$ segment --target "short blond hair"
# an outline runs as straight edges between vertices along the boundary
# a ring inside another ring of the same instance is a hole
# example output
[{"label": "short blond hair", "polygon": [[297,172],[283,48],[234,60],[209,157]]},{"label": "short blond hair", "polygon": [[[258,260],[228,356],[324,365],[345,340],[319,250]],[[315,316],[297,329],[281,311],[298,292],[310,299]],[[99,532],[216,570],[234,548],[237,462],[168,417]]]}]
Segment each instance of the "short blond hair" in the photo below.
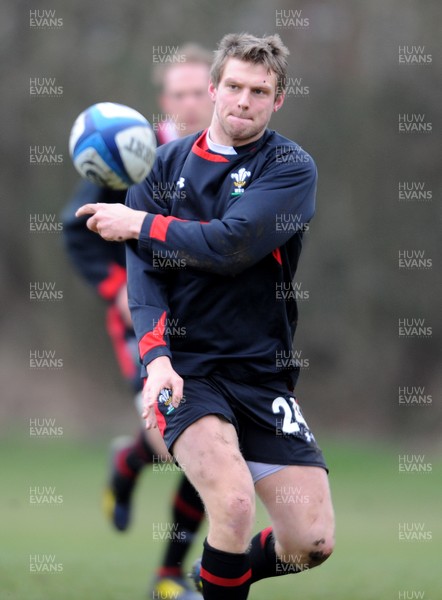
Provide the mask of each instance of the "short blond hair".
[{"label": "short blond hair", "polygon": [[283,43],[278,34],[271,35],[260,38],[247,33],[232,33],[224,36],[219,43],[211,70],[210,78],[214,86],[218,87],[226,63],[229,58],[234,58],[255,64],[263,64],[269,71],[273,71],[276,75],[276,99],[284,93],[286,87],[287,73],[289,50]]},{"label": "short blond hair", "polygon": [[175,66],[185,64],[194,64],[207,66],[209,72],[213,62],[213,52],[210,51],[196,43],[186,43],[178,48],[176,55],[180,58],[180,62],[164,63],[160,63],[156,65],[153,71],[152,78],[153,82],[159,89],[161,91],[164,85],[165,77],[168,70]]}]

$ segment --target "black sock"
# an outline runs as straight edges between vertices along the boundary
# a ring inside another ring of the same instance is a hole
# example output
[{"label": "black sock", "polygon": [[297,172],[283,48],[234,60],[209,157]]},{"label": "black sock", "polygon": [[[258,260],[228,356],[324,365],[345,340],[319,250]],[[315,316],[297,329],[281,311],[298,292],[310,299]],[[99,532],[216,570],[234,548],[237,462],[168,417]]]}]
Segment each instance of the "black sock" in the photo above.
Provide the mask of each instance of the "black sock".
[{"label": "black sock", "polygon": [[251,580],[250,557],[248,553],[236,554],[218,550],[210,546],[206,540],[204,544],[201,567],[201,576],[203,587],[203,596],[205,600],[246,600],[248,596]]},{"label": "black sock", "polygon": [[112,487],[115,493],[118,503],[122,504],[129,503],[135,483],[140,472],[145,465],[151,463],[153,459],[153,453],[152,449],[145,438],[144,431],[142,430],[131,444],[118,451],[114,458],[114,470],[112,478]]},{"label": "black sock", "polygon": [[270,526],[255,536],[252,540],[249,552],[252,570],[252,583],[260,580],[266,578],[295,573],[302,571],[303,569],[302,565],[290,564],[292,562],[296,562],[296,557],[291,556],[287,557],[287,562],[281,561],[277,556],[275,550],[275,542],[272,529]]},{"label": "black sock", "polygon": [[182,576],[182,564],[193,540],[195,534],[204,516],[204,507],[200,497],[193,486],[184,475],[183,475],[173,502],[173,536],[168,542],[162,566],[158,571],[159,576],[173,575],[178,576]]},{"label": "black sock", "polygon": [[139,473],[145,465],[153,463],[153,449],[147,441],[146,439],[144,430],[141,430],[135,439],[133,445],[128,448],[125,458],[126,465],[135,475]]}]

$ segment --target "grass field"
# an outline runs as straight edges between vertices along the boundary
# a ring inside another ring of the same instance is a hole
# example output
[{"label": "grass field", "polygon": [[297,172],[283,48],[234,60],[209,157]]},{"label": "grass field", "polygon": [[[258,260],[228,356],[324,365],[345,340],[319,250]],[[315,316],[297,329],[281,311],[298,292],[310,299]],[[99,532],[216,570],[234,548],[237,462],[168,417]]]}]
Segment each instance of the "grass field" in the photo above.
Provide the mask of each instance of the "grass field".
[{"label": "grass field", "polygon": [[[101,493],[107,459],[107,442],[91,443],[60,439],[30,439],[19,441],[8,438],[0,443],[1,478],[0,531],[0,600],[116,600],[145,599],[148,584],[162,551],[162,542],[152,539],[152,522],[166,521],[168,514],[168,500],[178,476],[176,472],[159,473],[146,470],[137,492],[134,525],[126,534],[115,534],[101,514]],[[322,441],[331,470],[331,480],[337,519],[337,544],[334,556],[318,569],[298,575],[263,581],[253,587],[249,597],[253,600],[285,600],[295,598],[305,600],[381,600],[407,598],[442,599],[442,579],[440,563],[442,551],[441,482],[441,463],[427,457],[432,466],[432,473],[398,473],[398,450],[377,445],[374,450],[357,444]],[[31,504],[31,487],[52,487],[52,495],[61,496],[59,504]],[[409,530],[423,530],[426,540],[399,540],[399,523],[406,523]],[[60,569],[51,573],[31,572],[30,561],[36,556]],[[257,530],[267,526],[267,518],[259,506]],[[189,564],[201,551],[202,531],[189,559]]]}]

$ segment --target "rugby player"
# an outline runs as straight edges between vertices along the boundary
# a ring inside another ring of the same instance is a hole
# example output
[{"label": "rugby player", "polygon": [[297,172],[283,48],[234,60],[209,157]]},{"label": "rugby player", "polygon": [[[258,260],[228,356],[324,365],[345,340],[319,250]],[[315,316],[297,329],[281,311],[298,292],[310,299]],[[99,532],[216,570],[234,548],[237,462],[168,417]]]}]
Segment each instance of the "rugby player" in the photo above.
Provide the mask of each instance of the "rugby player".
[{"label": "rugby player", "polygon": [[[283,107],[288,51],[277,34],[261,38],[246,34],[229,34],[221,40],[212,66],[209,92],[215,107],[209,130],[160,148],[154,168],[145,181],[129,190],[125,205],[85,205],[77,214],[89,214],[88,227],[108,240],[127,239],[129,304],[145,373],[144,414],[147,430],[158,426],[169,449],[203,499],[210,526],[196,577],[206,600],[245,600],[252,582],[269,577],[304,571],[320,565],[331,555],[334,545],[334,518],[327,467],[321,451],[301,411],[294,392],[299,370],[295,360],[280,365],[279,356],[291,356],[297,317],[296,301],[278,299],[275,285],[290,286],[295,275],[304,232],[314,214],[317,173],[313,159],[298,144],[267,128],[272,114]],[[269,513],[271,525],[252,538],[256,492]],[[175,184],[176,196],[166,207],[155,201],[154,188]],[[182,261],[180,269],[157,268],[154,258],[168,255]],[[280,489],[300,491],[303,502],[277,502]],[[170,323],[176,323],[186,335],[169,335]]]}]

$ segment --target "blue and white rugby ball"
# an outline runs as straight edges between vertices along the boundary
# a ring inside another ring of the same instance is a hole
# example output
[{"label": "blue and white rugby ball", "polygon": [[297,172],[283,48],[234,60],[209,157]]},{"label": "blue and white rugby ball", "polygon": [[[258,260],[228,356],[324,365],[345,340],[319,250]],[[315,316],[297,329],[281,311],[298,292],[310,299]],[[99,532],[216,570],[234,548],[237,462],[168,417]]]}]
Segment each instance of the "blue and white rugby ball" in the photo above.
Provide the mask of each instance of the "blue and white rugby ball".
[{"label": "blue and white rugby ball", "polygon": [[101,186],[119,190],[126,189],[130,186],[143,180],[151,170],[155,159],[156,149],[156,141],[154,133],[148,121],[137,111],[124,105],[108,102],[103,102],[91,106],[81,113],[75,121],[69,136],[69,151],[75,167],[81,176]]}]

